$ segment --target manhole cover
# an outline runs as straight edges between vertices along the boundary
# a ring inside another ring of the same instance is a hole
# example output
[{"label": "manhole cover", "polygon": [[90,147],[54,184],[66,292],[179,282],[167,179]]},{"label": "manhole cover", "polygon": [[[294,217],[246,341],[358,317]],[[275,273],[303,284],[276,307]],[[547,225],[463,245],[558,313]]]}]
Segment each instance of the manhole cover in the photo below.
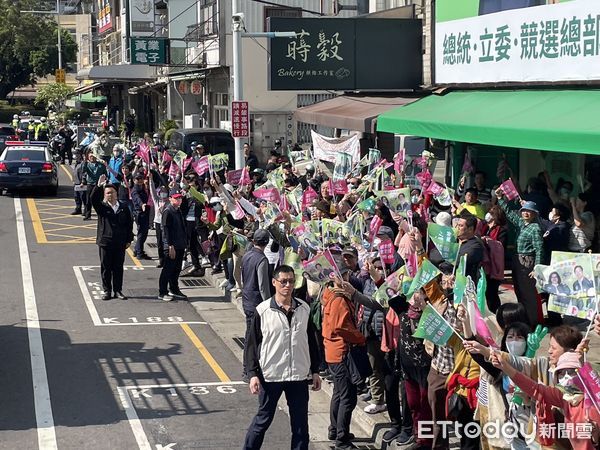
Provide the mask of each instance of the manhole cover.
[{"label": "manhole cover", "polygon": [[197,279],[181,279],[179,280],[184,286],[189,287],[207,287],[211,285],[204,279],[199,278]]}]

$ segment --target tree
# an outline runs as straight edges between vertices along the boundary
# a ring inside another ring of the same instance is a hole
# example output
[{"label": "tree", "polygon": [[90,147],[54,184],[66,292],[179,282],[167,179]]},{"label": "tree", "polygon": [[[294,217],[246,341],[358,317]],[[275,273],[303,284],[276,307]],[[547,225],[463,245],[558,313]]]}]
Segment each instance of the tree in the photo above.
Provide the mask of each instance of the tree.
[{"label": "tree", "polygon": [[36,104],[44,104],[48,107],[52,106],[57,112],[61,110],[66,100],[74,95],[74,89],[66,84],[56,83],[52,83],[41,87],[38,91],[35,101]]},{"label": "tree", "polygon": [[[43,77],[54,72],[58,68],[57,25],[52,15],[36,15],[20,12],[27,10],[35,10],[39,8],[39,2],[32,0],[0,0],[0,55],[0,99],[5,99],[10,92],[19,87],[34,84],[36,77]],[[62,47],[62,57],[63,65],[76,61],[77,45],[71,36],[65,29],[61,33]]]}]

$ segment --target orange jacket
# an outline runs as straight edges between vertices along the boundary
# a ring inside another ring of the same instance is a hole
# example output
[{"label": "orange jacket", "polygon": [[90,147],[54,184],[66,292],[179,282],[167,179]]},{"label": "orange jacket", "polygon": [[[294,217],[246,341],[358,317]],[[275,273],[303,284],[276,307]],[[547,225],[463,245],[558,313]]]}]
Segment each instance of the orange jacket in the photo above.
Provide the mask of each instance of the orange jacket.
[{"label": "orange jacket", "polygon": [[324,339],[325,359],[327,363],[341,363],[348,348],[348,344],[355,344],[364,345],[366,340],[364,335],[357,329],[354,318],[355,312],[354,304],[349,300],[342,296],[336,294],[328,288],[325,288],[322,298],[323,311],[322,328],[322,334]]}]

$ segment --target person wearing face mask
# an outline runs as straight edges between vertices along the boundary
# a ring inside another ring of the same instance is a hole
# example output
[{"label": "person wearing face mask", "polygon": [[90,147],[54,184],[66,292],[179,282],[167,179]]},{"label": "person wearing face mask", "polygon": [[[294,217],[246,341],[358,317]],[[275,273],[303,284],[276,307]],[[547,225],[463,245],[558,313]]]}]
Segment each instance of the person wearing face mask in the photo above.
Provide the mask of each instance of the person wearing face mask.
[{"label": "person wearing face mask", "polygon": [[[550,346],[548,351],[549,361],[552,367],[549,378],[545,383],[540,383],[526,374],[518,360],[515,356],[495,352],[491,359],[494,366],[502,370],[512,381],[518,387],[535,401],[538,427],[538,440],[548,446],[553,444],[562,448],[571,448],[575,450],[592,450],[596,448],[593,441],[598,438],[597,425],[600,421],[600,415],[596,409],[585,404],[583,392],[580,387],[572,382],[581,366],[582,355],[588,343],[582,340],[581,333],[568,326],[561,326],[554,329],[551,333]],[[582,436],[576,432],[568,434],[568,441],[561,435],[554,434],[549,436],[539,434],[539,429],[544,429],[538,424],[554,423],[553,408],[557,408],[562,412],[566,430],[568,426],[588,424],[591,436]]]},{"label": "person wearing face mask", "polygon": [[549,225],[543,236],[544,242],[545,257],[544,264],[550,264],[552,251],[569,251],[569,242],[571,226],[569,222],[570,216],[570,210],[562,203],[555,203],[548,216]]},{"label": "person wearing face mask", "polygon": [[[502,371],[490,363],[493,350],[475,340],[469,326],[467,326],[468,331],[465,335],[464,347],[481,367],[480,382],[477,394],[479,419],[481,424],[493,423],[501,427],[507,420],[521,431],[516,437],[492,436],[482,435],[482,448],[525,450],[530,448],[523,435],[523,430],[527,430],[531,413],[531,406],[529,401],[521,401],[521,393],[515,391],[515,387],[510,378],[503,376]],[[501,351],[506,352],[517,359],[525,356],[527,349],[527,338],[531,330],[527,324],[520,322],[512,322],[505,329],[500,347]],[[515,396],[520,396],[518,400]]]},{"label": "person wearing face mask", "polygon": [[120,146],[115,144],[112,151],[112,156],[109,161],[107,166],[107,170],[109,175],[109,182],[114,185],[118,188],[123,178],[122,173],[122,169],[124,162]]}]

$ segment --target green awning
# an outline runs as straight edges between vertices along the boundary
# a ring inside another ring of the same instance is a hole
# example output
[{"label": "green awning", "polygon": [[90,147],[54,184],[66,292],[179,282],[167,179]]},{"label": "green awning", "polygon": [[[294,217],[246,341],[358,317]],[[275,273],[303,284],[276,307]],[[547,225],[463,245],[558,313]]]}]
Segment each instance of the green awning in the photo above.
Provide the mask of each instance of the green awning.
[{"label": "green awning", "polygon": [[105,96],[94,96],[92,92],[87,92],[89,93],[82,94],[75,97],[75,98],[81,102],[92,103],[97,103],[106,102],[106,99],[107,100]]},{"label": "green awning", "polygon": [[378,117],[377,126],[378,131],[434,138],[453,141],[508,147],[600,155],[600,90],[496,90],[492,91],[459,91],[441,95],[432,95],[410,104],[390,110]]}]

